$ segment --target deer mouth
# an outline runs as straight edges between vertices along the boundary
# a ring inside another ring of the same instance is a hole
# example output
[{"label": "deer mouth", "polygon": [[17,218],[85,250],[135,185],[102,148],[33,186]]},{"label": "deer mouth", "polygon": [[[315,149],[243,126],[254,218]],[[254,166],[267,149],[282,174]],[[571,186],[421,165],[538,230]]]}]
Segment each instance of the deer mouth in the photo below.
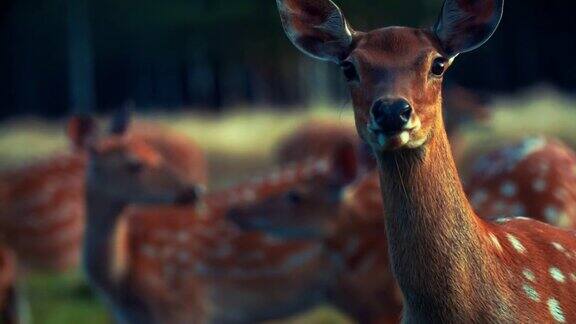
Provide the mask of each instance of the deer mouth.
[{"label": "deer mouth", "polygon": [[419,117],[413,116],[409,122],[401,130],[392,132],[384,130],[370,122],[367,127],[368,133],[368,138],[371,146],[379,150],[396,150],[404,148],[418,148],[425,142],[419,138],[419,132],[421,129],[421,123]]}]

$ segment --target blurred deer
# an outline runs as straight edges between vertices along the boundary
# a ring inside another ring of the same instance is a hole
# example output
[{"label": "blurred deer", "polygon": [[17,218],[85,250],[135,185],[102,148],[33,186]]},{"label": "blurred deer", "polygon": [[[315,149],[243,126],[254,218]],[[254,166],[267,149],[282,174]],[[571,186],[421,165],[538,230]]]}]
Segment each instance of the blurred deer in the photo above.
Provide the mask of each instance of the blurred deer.
[{"label": "blurred deer", "polygon": [[556,226],[573,229],[576,225],[576,153],[559,140],[542,137],[529,137],[513,145],[509,145],[480,157],[473,167],[471,176],[466,186],[466,190],[473,208],[480,214],[494,220],[500,218],[524,215]]},{"label": "blurred deer", "polygon": [[[294,315],[325,300],[326,289],[333,284],[335,267],[331,254],[313,231],[292,231],[286,226],[280,234],[242,229],[243,207],[256,203],[267,209],[279,194],[282,198],[279,203],[294,211],[302,211],[302,215],[315,215],[323,225],[326,219],[335,217],[341,203],[340,192],[355,176],[357,166],[354,160],[349,158],[353,151],[350,147],[335,152],[333,157],[313,158],[284,167],[270,174],[224,190],[208,194],[202,198],[199,208],[191,211],[186,209],[133,210],[130,218],[132,255],[131,265],[135,270],[134,278],[154,305],[159,319],[164,323],[251,323]],[[298,196],[302,191],[306,191],[307,200],[299,200]],[[269,214],[272,219],[283,220],[282,215]]]},{"label": "blurred deer", "polygon": [[[16,251],[19,260],[25,268],[31,269],[64,271],[73,268],[78,264],[84,224],[84,176],[86,168],[86,153],[82,148],[84,144],[76,133],[71,135],[73,150],[27,166],[0,174],[0,227],[4,233],[4,241]],[[207,178],[207,168],[204,156],[197,144],[181,135],[155,125],[139,122],[131,131],[131,136],[138,137],[162,153],[165,159],[170,160],[172,164],[186,174],[187,178],[201,185],[205,185]],[[90,132],[88,128],[94,126],[91,120],[84,122],[79,117],[71,126],[68,132]]]},{"label": "blurred deer", "polygon": [[[119,320],[132,323],[250,323],[260,320],[290,315],[322,300],[325,284],[333,278],[331,259],[324,250],[322,241],[311,238],[296,237],[291,240],[280,240],[268,234],[257,232],[244,232],[223,216],[233,208],[293,188],[331,188],[330,194],[323,197],[324,204],[314,202],[305,205],[313,214],[332,214],[339,204],[337,192],[355,177],[354,163],[350,168],[343,168],[340,161],[348,159],[345,153],[337,156],[335,162],[328,159],[314,159],[305,163],[287,167],[266,177],[207,195],[197,202],[197,207],[153,206],[148,204],[171,203],[181,201],[179,193],[191,192],[178,181],[181,177],[172,175],[169,166],[153,148],[133,138],[125,138],[126,120],[118,117],[111,136],[89,141],[90,160],[87,184],[88,220],[85,242],[85,267],[92,284],[105,296]],[[123,228],[128,232],[127,236],[116,234],[120,238],[127,237],[124,244],[115,243],[114,234],[121,233]],[[124,206],[138,203],[142,205],[132,207],[123,213]],[[135,171],[131,166],[136,160],[139,166]]]},{"label": "blurred deer", "polygon": [[98,134],[95,120],[75,118],[71,120],[69,133],[72,141],[80,144],[88,152],[86,176],[86,220],[84,240],[83,263],[89,282],[105,299],[110,305],[119,321],[134,323],[146,323],[151,321],[142,297],[131,285],[124,268],[125,248],[120,241],[124,236],[119,223],[121,213],[128,204],[133,203],[171,204],[193,202],[199,193],[196,179],[180,169],[178,164],[168,159],[169,155],[148,142],[145,138],[129,133],[129,114],[123,110],[114,117],[108,134]]},{"label": "blurred deer", "polygon": [[277,0],[286,34],[300,50],[314,57],[340,64],[347,77],[353,100],[357,128],[361,137],[371,146],[378,162],[391,263],[404,298],[403,321],[407,323],[436,322],[443,323],[576,322],[575,279],[574,275],[576,240],[574,233],[556,228],[540,222],[523,218],[494,223],[480,219],[472,209],[462,187],[451,153],[442,116],[442,101],[441,88],[443,75],[458,55],[479,48],[495,32],[503,13],[503,0],[446,0],[437,23],[432,29],[397,27],[384,28],[364,33],[352,29],[337,6],[329,0]]}]

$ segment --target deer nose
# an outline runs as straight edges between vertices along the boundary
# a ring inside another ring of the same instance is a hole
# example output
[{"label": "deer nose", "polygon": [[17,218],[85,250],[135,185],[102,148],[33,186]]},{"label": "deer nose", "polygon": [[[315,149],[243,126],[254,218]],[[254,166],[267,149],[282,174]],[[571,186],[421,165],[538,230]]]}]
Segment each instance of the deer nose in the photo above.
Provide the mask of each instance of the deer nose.
[{"label": "deer nose", "polygon": [[378,128],[386,133],[396,133],[401,131],[409,121],[413,110],[409,102],[404,99],[380,99],[375,102],[371,110],[373,121]]}]

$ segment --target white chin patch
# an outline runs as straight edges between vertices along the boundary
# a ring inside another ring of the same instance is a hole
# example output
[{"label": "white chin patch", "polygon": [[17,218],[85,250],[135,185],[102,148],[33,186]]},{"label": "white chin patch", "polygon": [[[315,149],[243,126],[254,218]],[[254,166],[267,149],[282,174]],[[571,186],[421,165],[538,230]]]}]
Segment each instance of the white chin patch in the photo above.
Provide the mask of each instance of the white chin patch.
[{"label": "white chin patch", "polygon": [[405,145],[409,142],[410,138],[410,133],[407,131],[403,131],[399,136],[398,134],[399,141],[399,145],[401,146]]},{"label": "white chin patch", "polygon": [[377,140],[378,144],[380,148],[398,148],[404,146],[409,143],[410,139],[410,135],[409,131],[404,131],[399,134],[395,135],[391,137],[387,136],[384,134],[379,134]]}]

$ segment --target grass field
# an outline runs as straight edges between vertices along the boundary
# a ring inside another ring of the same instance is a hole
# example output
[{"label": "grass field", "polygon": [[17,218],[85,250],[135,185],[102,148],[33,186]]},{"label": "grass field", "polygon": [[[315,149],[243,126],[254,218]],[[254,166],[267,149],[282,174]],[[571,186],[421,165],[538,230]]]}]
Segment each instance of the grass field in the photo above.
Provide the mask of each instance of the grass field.
[{"label": "grass field", "polygon": [[[235,110],[223,116],[188,114],[146,116],[187,134],[196,139],[208,153],[212,174],[218,176],[212,178],[212,186],[216,188],[261,172],[271,164],[270,154],[278,140],[302,122],[315,118],[330,118],[342,123],[352,123],[351,109],[337,111],[326,108],[317,108],[310,111],[284,113],[265,110]],[[472,125],[466,127],[463,132],[469,152],[482,152],[506,142],[530,134],[543,134],[560,137],[576,148],[576,102],[551,92],[538,92],[515,99],[500,99],[494,105],[494,118],[484,126]],[[28,295],[34,323],[59,324],[77,323],[88,324],[108,323],[108,319],[105,310],[84,284],[80,274],[75,273],[68,275],[33,274],[27,277],[23,285]],[[11,168],[66,148],[66,141],[63,135],[63,123],[24,119],[0,124],[0,169]],[[330,308],[321,308],[287,322],[292,323],[345,323],[349,322]]]}]

